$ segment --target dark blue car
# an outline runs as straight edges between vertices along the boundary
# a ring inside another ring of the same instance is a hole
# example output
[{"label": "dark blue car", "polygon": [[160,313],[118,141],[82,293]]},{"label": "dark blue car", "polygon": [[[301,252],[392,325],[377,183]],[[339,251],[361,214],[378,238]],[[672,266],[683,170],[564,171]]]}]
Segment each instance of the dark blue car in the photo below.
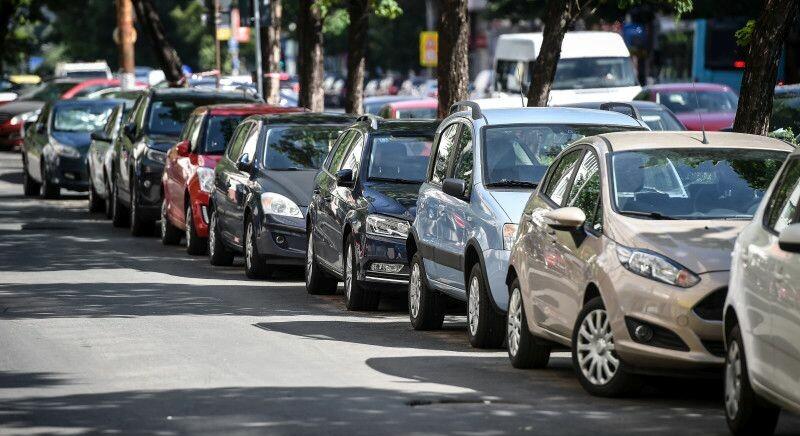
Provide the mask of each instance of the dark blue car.
[{"label": "dark blue car", "polygon": [[438,121],[382,120],[367,116],[342,133],[316,178],[314,192],[307,216],[308,247],[306,257],[306,288],[310,294],[334,293],[339,279],[345,282],[345,302],[348,310],[377,310],[382,291],[406,291],[409,273],[405,252],[405,241],[416,212],[416,202],[419,188],[426,175],[432,142]]}]

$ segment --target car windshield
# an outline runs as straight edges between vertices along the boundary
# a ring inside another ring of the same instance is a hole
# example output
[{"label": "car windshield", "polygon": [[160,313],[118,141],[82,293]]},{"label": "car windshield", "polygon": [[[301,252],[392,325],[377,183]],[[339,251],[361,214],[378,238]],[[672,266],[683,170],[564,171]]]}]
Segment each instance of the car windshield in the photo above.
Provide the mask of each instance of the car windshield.
[{"label": "car windshield", "polygon": [[432,142],[432,136],[410,136],[376,135],[372,137],[368,176],[369,180],[385,180],[403,182],[420,183],[425,180]]},{"label": "car windshield", "polygon": [[114,110],[114,105],[97,105],[79,106],[70,105],[62,107],[55,107],[53,117],[53,130],[65,132],[93,132],[103,128],[110,114]]},{"label": "car windshield", "polygon": [[48,83],[42,84],[32,88],[20,96],[19,100],[49,101],[58,99],[62,94],[76,85],[76,83],[66,82],[50,82]]},{"label": "car windshield", "polygon": [[621,152],[614,153],[611,159],[613,171],[613,197],[616,208],[621,214],[646,215],[654,218],[691,219],[750,219],[756,211],[765,191],[786,157],[787,152],[746,149],[701,149],[664,149]]},{"label": "car windshield", "polygon": [[205,133],[201,154],[223,154],[227,144],[231,137],[235,129],[244,117],[240,115],[215,115],[208,118]]},{"label": "car windshield", "polygon": [[624,87],[637,85],[636,75],[630,58],[624,57],[600,57],[596,58],[572,58],[559,60],[552,89],[558,90],[569,89],[596,88]]},{"label": "car windshield", "polygon": [[151,106],[149,120],[147,124],[147,133],[174,136],[178,136],[181,132],[185,123],[195,108],[204,102],[189,100],[155,100]]},{"label": "car windshield", "polygon": [[484,183],[488,186],[502,186],[527,185],[535,187],[540,181],[549,166],[560,152],[569,144],[584,137],[630,129],[614,126],[582,125],[546,125],[526,125],[486,127],[483,147],[484,163]]},{"label": "car windshield", "polygon": [[659,91],[657,97],[657,101],[676,113],[681,113],[736,112],[738,104],[738,97],[731,91]]},{"label": "car windshield", "polygon": [[663,110],[646,108],[648,109],[639,109],[639,111],[643,121],[647,124],[650,129],[654,131],[682,131],[687,129],[671,114]]},{"label": "car windshield", "polygon": [[396,109],[396,118],[401,119],[435,119],[437,115],[437,108],[415,108],[413,109]]},{"label": "car windshield", "polygon": [[269,129],[267,133],[266,162],[265,169],[279,171],[314,170],[319,169],[340,132],[341,126],[292,126],[290,127],[278,127]]}]

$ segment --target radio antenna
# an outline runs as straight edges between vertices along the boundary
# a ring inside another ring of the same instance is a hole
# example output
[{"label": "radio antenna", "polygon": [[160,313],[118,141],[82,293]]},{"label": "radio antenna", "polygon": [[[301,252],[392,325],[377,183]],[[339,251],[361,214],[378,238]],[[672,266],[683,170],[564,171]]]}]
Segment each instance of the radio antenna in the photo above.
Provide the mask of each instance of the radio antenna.
[{"label": "radio antenna", "polygon": [[523,68],[518,68],[518,76],[519,88],[520,92],[521,106],[522,108],[526,107],[526,106],[523,93],[525,92],[523,88],[524,88],[523,83]]},{"label": "radio antenna", "polygon": [[702,144],[709,144],[707,137],[703,119],[702,114],[700,110],[699,100],[694,81],[692,81],[692,89],[696,103],[697,113],[701,124],[702,134]]}]

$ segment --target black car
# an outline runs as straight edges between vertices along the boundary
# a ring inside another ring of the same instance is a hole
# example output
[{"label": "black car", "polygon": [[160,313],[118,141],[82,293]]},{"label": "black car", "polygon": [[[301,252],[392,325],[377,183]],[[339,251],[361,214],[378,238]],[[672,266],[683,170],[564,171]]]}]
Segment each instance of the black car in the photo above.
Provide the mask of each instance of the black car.
[{"label": "black car", "polygon": [[342,134],[316,179],[313,198],[307,216],[308,244],[306,266],[306,289],[311,294],[333,293],[339,279],[345,281],[345,302],[348,310],[376,310],[383,290],[406,290],[409,273],[406,257],[405,241],[416,212],[416,204],[419,188],[426,175],[431,145],[438,121],[383,120],[367,115]]},{"label": "black car", "polygon": [[245,254],[246,275],[251,278],[263,278],[269,276],[276,265],[302,265],[305,259],[306,237],[306,215],[314,184],[314,178],[340,132],[353,123],[354,118],[346,115],[309,113],[274,115],[256,115],[247,118],[238,126],[227,146],[224,155],[215,168],[214,187],[209,207],[211,211],[209,230],[209,260],[214,265],[230,265],[237,254]]},{"label": "black car", "polygon": [[161,181],[167,150],[175,144],[186,121],[196,107],[222,103],[259,102],[255,96],[240,92],[225,92],[180,88],[163,88],[144,91],[137,99],[114,145],[114,159],[111,184],[112,194],[112,220],[115,226],[121,227],[129,223],[132,235],[139,236],[150,232],[155,221],[159,218],[162,198]]},{"label": "black car", "polygon": [[91,140],[91,133],[102,128],[115,107],[123,103],[119,100],[59,100],[46,104],[35,122],[27,128],[22,148],[24,192],[27,196],[37,195],[40,191],[44,198],[57,198],[60,194],[61,188],[77,191],[87,191],[89,187],[89,179],[87,155]]},{"label": "black car", "polygon": [[579,103],[563,105],[565,107],[572,107],[590,109],[600,109],[605,104],[608,109],[624,113],[635,117],[636,114],[631,113],[630,106],[634,108],[644,123],[653,131],[685,131],[686,128],[670,109],[663,105],[655,102],[636,100],[623,103]]}]

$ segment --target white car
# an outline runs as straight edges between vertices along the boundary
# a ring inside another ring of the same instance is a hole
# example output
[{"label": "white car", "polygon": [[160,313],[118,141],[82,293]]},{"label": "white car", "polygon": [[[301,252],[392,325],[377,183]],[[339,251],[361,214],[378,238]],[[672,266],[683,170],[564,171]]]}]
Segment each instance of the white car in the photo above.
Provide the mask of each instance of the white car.
[{"label": "white car", "polygon": [[781,408],[800,414],[800,293],[800,219],[798,205],[800,201],[800,152],[796,151],[788,158],[751,223],[741,233],[734,248],[730,283],[724,311],[724,320],[726,341],[725,402],[726,417],[732,433],[738,435],[768,435],[774,432]]}]

